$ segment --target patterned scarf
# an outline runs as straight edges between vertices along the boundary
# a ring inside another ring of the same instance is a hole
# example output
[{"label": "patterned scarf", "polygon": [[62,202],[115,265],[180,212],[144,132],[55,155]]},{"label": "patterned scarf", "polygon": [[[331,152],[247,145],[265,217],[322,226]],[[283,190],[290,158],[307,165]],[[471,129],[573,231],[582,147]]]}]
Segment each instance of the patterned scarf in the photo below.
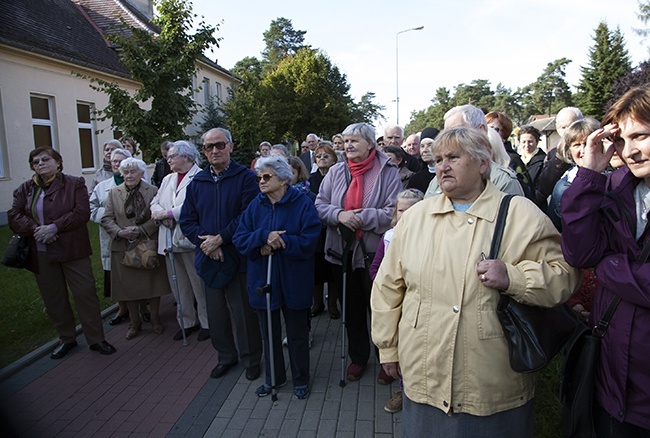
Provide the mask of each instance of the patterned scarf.
[{"label": "patterned scarf", "polygon": [[[349,167],[352,179],[346,195],[344,206],[346,211],[351,210],[358,209],[363,207],[363,198],[364,192],[363,175],[374,167],[376,155],[376,150],[374,147],[367,158],[361,162],[355,163],[348,160],[347,163]],[[355,233],[356,238],[360,239],[363,233],[361,229],[357,229]]]},{"label": "patterned scarf", "polygon": [[131,188],[125,186],[127,193],[127,198],[124,205],[125,213],[126,217],[129,219],[135,218],[135,224],[140,225],[146,222],[150,216],[150,210],[142,195],[139,190],[141,182]]}]

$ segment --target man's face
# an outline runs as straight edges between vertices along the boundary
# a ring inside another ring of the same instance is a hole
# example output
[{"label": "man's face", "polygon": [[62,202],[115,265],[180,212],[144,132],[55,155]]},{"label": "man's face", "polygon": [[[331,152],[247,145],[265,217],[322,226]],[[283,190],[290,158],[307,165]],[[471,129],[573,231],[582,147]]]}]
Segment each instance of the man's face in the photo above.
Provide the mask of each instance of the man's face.
[{"label": "man's face", "polygon": [[558,114],[556,118],[556,131],[562,138],[564,134],[569,125],[570,125],[575,121],[579,119],[574,112],[567,111],[563,111],[561,110]]},{"label": "man's face", "polygon": [[270,155],[270,150],[271,150],[270,146],[266,145],[264,145],[260,147],[260,153],[261,157],[266,157]]},{"label": "man's face", "polygon": [[212,131],[206,135],[203,141],[203,151],[214,170],[218,172],[223,170],[230,163],[230,155],[233,149],[233,145],[227,139],[224,133],[220,131]]},{"label": "man's face", "polygon": [[400,129],[397,127],[393,127],[395,128],[390,128],[385,131],[384,138],[384,146],[394,146],[401,147],[404,139]]},{"label": "man's face", "polygon": [[313,151],[318,145],[318,140],[316,136],[312,135],[308,135],[306,138],[307,145],[309,148],[309,149]]},{"label": "man's face", "polygon": [[419,139],[417,135],[410,135],[406,140],[404,149],[407,153],[416,157],[420,155],[420,143]]}]

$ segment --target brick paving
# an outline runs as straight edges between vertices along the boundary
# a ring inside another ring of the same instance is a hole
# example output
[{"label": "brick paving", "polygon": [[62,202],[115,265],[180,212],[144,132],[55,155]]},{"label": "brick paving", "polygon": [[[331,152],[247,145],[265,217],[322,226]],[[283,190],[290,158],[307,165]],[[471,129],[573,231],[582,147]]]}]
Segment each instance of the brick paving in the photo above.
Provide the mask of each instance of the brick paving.
[{"label": "brick paving", "polygon": [[89,350],[83,336],[78,337],[79,346],[60,361],[50,360],[49,354],[53,346],[49,345],[0,372],[0,406],[3,437],[249,437],[379,437],[400,436],[400,414],[388,414],[382,408],[396,386],[380,386],[374,382],[380,367],[373,357],[361,381],[349,382],[343,389],[339,385],[341,368],[339,334],[341,320],[333,320],[325,313],[312,320],[314,343],[310,351],[312,382],[311,395],[305,400],[295,400],[291,384],[280,389],[276,403],[270,397],[258,398],[253,391],[263,382],[263,376],[252,382],[246,380],[243,366],[236,366],[220,379],[209,379],[209,373],[218,360],[210,341],[198,342],[195,334],[190,335],[188,347],[171,339],[178,329],[172,299],[169,295],[161,302],[161,318],[167,330],[161,335],[154,335],[150,324],[144,324],[142,334],[130,341],[125,340],[126,322],[114,328],[105,324],[106,338],[119,350],[112,356],[102,356]]}]

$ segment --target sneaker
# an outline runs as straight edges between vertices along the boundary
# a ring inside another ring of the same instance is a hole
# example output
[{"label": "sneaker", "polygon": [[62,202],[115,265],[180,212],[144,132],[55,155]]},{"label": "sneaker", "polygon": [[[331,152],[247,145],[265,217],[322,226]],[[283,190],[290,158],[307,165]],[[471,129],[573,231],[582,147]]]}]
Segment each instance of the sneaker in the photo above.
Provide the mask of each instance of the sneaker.
[{"label": "sneaker", "polygon": [[[257,388],[255,392],[258,397],[263,397],[267,396],[272,393],[272,387],[265,383],[263,384]],[[275,386],[279,389],[279,388],[284,386],[287,384],[287,380],[286,380],[282,383]]]},{"label": "sneaker", "polygon": [[402,390],[394,391],[394,396],[385,404],[384,409],[387,412],[392,414],[398,412],[402,410]]},{"label": "sneaker", "polygon": [[307,398],[310,393],[310,389],[309,386],[302,386],[294,388],[294,395],[296,398],[301,400]]},{"label": "sneaker", "polygon": [[283,347],[287,348],[288,346],[288,341],[287,337],[285,337],[282,342]]},{"label": "sneaker", "polygon": [[392,383],[395,379],[384,371],[383,367],[381,367],[377,379],[377,383],[381,385],[388,385]]},{"label": "sneaker", "polygon": [[364,365],[360,365],[352,363],[347,367],[346,376],[348,381],[355,381],[359,380],[362,376],[365,370],[366,366]]}]

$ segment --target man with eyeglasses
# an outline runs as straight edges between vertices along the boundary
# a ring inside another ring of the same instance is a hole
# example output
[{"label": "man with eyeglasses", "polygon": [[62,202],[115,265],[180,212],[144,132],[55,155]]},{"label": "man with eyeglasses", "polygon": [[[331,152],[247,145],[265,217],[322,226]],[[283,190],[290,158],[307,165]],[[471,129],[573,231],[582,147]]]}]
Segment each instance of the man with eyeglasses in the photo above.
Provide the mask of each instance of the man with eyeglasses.
[{"label": "man with eyeglasses", "polygon": [[[184,235],[195,245],[195,266],[205,285],[207,313],[211,341],[218,354],[219,363],[211,372],[211,378],[220,378],[240,360],[246,369],[246,379],[253,380],[259,378],[262,349],[261,336],[256,314],[250,306],[246,289],[246,261],[237,251],[232,242],[232,237],[236,230],[242,213],[259,191],[255,173],[232,159],[233,144],[230,132],[222,128],[213,128],[203,135],[203,151],[210,165],[198,173],[188,187],[179,222]],[[231,318],[235,323],[236,343],[234,338]]]},{"label": "man with eyeglasses", "polygon": [[305,166],[309,173],[315,172],[317,168],[313,155],[315,150],[319,143],[319,137],[315,134],[311,133],[306,136],[305,142],[308,148],[307,150],[301,149],[301,153],[299,157],[303,162]]}]

